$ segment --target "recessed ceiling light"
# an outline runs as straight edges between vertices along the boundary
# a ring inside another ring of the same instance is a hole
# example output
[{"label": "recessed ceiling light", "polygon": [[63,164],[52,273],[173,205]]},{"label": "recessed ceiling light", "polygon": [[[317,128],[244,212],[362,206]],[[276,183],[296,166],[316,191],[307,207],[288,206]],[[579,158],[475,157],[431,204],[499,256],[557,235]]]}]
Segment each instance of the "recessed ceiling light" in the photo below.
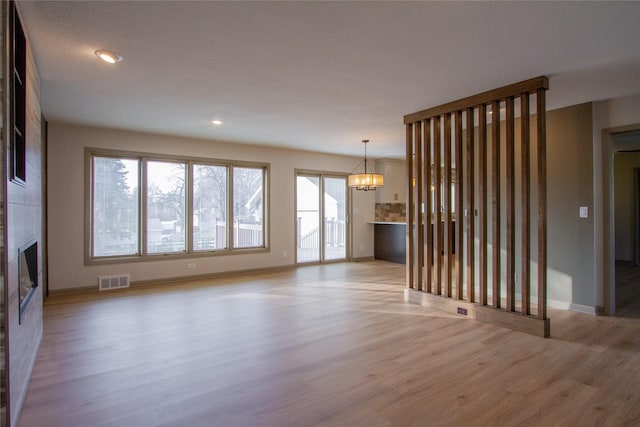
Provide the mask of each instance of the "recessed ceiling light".
[{"label": "recessed ceiling light", "polygon": [[218,126],[222,125],[222,121],[217,119],[213,120],[212,119],[211,123],[216,126]]},{"label": "recessed ceiling light", "polygon": [[106,50],[97,50],[95,53],[99,58],[108,63],[113,64],[114,64],[123,60],[123,57],[117,53],[112,51]]}]

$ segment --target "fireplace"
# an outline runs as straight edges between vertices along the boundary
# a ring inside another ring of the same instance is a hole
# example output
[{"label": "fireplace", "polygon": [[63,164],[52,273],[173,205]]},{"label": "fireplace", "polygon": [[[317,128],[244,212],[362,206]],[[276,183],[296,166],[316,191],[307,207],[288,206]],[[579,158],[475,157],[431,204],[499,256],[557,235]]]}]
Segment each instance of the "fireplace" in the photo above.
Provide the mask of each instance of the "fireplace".
[{"label": "fireplace", "polygon": [[38,244],[34,241],[19,249],[19,322],[21,323],[27,308],[35,292],[38,285]]}]

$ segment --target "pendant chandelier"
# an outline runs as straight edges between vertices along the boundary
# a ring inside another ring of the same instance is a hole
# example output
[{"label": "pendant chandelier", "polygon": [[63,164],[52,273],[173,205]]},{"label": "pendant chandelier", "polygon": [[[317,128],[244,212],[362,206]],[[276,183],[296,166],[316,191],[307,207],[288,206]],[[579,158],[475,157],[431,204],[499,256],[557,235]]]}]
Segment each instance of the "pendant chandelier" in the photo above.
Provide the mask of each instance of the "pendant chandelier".
[{"label": "pendant chandelier", "polygon": [[365,147],[364,168],[364,173],[360,173],[352,174],[348,176],[348,186],[357,190],[369,191],[370,190],[375,190],[383,185],[384,178],[382,174],[372,173],[367,171],[367,152],[366,145],[370,140],[362,140]]}]

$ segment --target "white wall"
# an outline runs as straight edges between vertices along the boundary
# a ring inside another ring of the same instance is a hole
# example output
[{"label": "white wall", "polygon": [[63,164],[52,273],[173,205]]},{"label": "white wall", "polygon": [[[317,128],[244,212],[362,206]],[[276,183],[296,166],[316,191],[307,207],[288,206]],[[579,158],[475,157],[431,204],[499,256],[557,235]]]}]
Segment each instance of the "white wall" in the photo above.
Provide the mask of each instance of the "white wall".
[{"label": "white wall", "polygon": [[[91,127],[50,121],[48,137],[48,195],[49,285],[50,291],[97,286],[97,276],[129,273],[132,281],[150,281],[168,278],[294,265],[295,248],[294,227],[295,222],[294,191],[295,169],[314,170],[349,173],[358,165],[360,158],[194,139]],[[197,157],[264,162],[271,163],[270,201],[271,217],[270,253],[240,254],[162,261],[155,261],[89,266],[84,266],[85,147],[91,147],[173,155],[185,155]],[[352,257],[358,258],[373,257],[373,226],[366,223],[374,217],[375,195],[352,191],[353,216]],[[196,263],[196,268],[187,270],[188,262]]]},{"label": "white wall", "polygon": [[[594,287],[593,273],[587,260],[593,258],[593,185],[593,161],[591,148],[592,104],[587,103],[547,112],[547,176],[548,260],[548,302],[551,307],[566,308],[595,314]],[[579,216],[580,207],[588,207],[589,215],[586,219]]]}]

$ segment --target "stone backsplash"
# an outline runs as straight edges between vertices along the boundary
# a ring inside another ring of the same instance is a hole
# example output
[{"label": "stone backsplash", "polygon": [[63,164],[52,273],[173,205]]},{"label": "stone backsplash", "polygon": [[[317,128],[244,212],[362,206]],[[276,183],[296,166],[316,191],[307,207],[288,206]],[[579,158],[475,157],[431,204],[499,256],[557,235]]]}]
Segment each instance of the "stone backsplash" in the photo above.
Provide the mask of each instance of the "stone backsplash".
[{"label": "stone backsplash", "polygon": [[406,222],[406,203],[376,203],[375,208],[375,221],[394,222]]}]

